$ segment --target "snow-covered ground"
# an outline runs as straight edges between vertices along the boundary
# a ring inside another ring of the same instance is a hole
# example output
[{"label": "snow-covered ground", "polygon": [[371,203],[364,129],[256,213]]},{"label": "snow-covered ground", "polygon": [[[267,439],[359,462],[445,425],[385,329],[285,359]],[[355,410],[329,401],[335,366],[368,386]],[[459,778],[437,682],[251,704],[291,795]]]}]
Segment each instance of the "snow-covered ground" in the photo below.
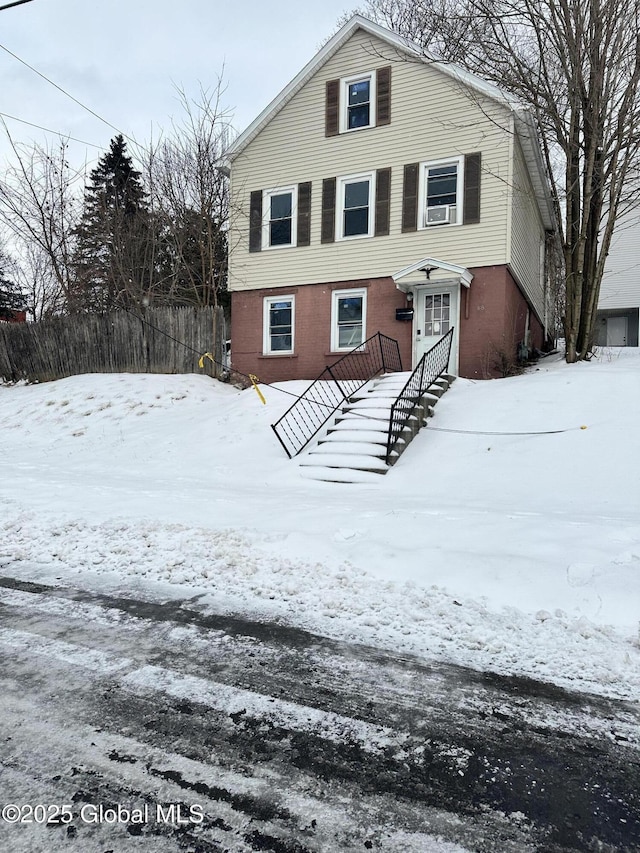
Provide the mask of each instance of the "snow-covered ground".
[{"label": "snow-covered ground", "polygon": [[[632,348],[602,351],[594,361],[568,367],[557,355],[520,377],[486,382],[458,380],[438,405],[435,417],[389,474],[370,484],[331,484],[304,479],[296,462],[287,460],[269,426],[293,401],[279,389],[263,386],[264,407],[253,390],[240,391],[202,376],[86,375],[38,385],[0,386],[0,573],[75,586],[127,590],[157,598],[198,598],[199,607],[281,620],[330,636],[502,673],[521,674],[615,697],[640,698],[640,441],[640,351]],[[285,383],[281,389],[299,391],[305,383]]]}]

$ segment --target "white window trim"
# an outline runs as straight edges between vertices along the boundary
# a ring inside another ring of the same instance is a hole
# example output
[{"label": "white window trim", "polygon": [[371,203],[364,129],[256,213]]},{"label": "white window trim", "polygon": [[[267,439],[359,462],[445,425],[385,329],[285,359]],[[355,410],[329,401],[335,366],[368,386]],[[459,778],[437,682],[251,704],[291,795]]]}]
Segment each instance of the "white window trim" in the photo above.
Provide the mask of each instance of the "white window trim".
[{"label": "white window trim", "polygon": [[[463,221],[464,187],[464,155],[454,157],[432,160],[420,163],[419,172],[419,180],[418,203],[419,216],[418,229],[436,228],[443,228],[461,225]],[[431,168],[454,164],[457,165],[456,209],[456,217],[454,222],[444,223],[436,226],[427,224],[427,171]]]},{"label": "white window trim", "polygon": [[[264,297],[263,302],[263,355],[290,355],[294,353],[295,347],[295,296],[292,294],[283,294],[283,295]],[[292,339],[291,348],[287,350],[271,350],[270,317],[270,308],[272,304],[284,301],[291,301],[291,335]]]},{"label": "white window trim", "polygon": [[344,347],[339,347],[338,314],[338,299],[346,297],[362,297],[362,342],[366,341],[367,299],[367,288],[360,288],[358,289],[334,290],[332,294],[331,321],[331,352],[347,352],[355,348],[356,345]]},{"label": "white window trim", "polygon": [[[262,233],[262,249],[269,250],[285,249],[295,247],[297,243],[297,195],[298,189],[297,185],[293,185],[263,190]],[[286,244],[271,245],[270,240],[270,201],[272,196],[282,195],[290,192],[292,196],[292,227],[291,242]]]},{"label": "white window trim", "polygon": [[[375,204],[375,172],[361,173],[363,174],[350,175],[338,178],[337,182],[336,227],[336,232],[335,237],[336,241],[365,239],[373,236],[374,232]],[[369,212],[368,221],[368,233],[362,234],[344,236],[343,232],[344,220],[344,215],[345,189],[347,184],[363,181],[369,180],[369,191],[368,208]]]},{"label": "white window trim", "polygon": [[[352,133],[376,126],[376,87],[377,75],[375,70],[339,79],[340,81],[340,98],[339,121],[339,133]],[[369,81],[370,87],[370,101],[369,124],[356,128],[348,128],[348,87],[352,84],[365,81]]]}]

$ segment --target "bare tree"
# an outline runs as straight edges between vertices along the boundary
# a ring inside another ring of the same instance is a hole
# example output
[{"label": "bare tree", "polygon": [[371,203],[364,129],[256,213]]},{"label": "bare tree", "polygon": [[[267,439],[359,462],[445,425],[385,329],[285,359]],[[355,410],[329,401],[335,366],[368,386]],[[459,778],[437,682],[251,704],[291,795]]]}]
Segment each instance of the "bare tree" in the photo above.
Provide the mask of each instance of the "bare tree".
[{"label": "bare tree", "polygon": [[69,300],[73,285],[70,263],[73,251],[73,231],[79,212],[79,192],[84,173],[71,169],[67,160],[67,142],[63,139],[59,140],[57,147],[49,149],[36,145],[30,148],[14,142],[5,125],[4,129],[14,156],[0,183],[0,224],[9,235],[15,256],[20,262],[22,287],[30,296],[30,308],[35,317],[53,311]]},{"label": "bare tree", "polygon": [[229,134],[229,119],[221,107],[221,83],[212,91],[201,90],[198,100],[189,99],[183,91],[177,90],[183,111],[183,122],[173,125],[170,134],[151,147],[146,163],[147,181],[150,191],[152,212],[158,223],[164,251],[164,274],[150,295],[151,299],[203,306],[217,306],[226,293],[227,271],[227,244],[229,200],[227,175],[221,165]]},{"label": "bare tree", "polygon": [[593,346],[597,305],[605,263],[616,221],[621,212],[636,202],[640,145],[640,0],[406,0],[369,0],[361,11],[447,60],[460,63],[518,97],[531,110],[539,126],[555,202],[555,215],[563,251],[565,291],[564,326],[567,362],[588,358]]}]

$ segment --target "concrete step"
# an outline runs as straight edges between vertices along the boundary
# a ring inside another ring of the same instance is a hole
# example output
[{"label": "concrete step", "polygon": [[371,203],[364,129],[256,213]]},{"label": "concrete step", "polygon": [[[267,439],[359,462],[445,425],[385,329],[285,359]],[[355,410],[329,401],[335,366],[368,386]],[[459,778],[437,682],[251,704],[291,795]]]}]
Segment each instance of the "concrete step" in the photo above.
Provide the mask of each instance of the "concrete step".
[{"label": "concrete step", "polygon": [[315,467],[300,468],[300,476],[307,479],[329,482],[349,484],[373,483],[378,484],[381,482],[380,473],[374,473],[367,471],[354,470],[324,467],[319,465]]},{"label": "concrete step", "polygon": [[387,436],[388,430],[388,419],[386,427],[382,422],[365,418],[361,418],[352,415],[348,416],[343,416],[328,429],[327,436],[337,431],[342,431],[370,433],[382,437]]},{"label": "concrete step", "polygon": [[[333,440],[323,441],[308,451],[309,456],[320,454],[342,454],[346,457],[350,455],[365,455],[384,459],[386,455],[386,445],[363,441],[339,441]],[[348,464],[348,459],[345,458],[345,464]]]},{"label": "concrete step", "polygon": [[370,429],[375,424],[377,428],[382,424],[389,424],[389,408],[375,408],[359,409],[351,408],[336,417],[336,424],[347,420],[351,422],[356,421],[363,423],[368,423]]},{"label": "concrete step", "polygon": [[377,431],[369,429],[354,429],[349,427],[349,422],[341,422],[328,432],[326,436],[321,439],[321,443],[338,442],[354,442],[352,443],[366,442],[386,447],[388,436],[387,431]]},{"label": "concrete step", "polygon": [[374,456],[351,454],[330,453],[322,454],[321,460],[314,454],[309,453],[304,456],[299,457],[299,464],[301,467],[318,466],[367,471],[381,473],[386,473],[388,467],[384,461]]}]

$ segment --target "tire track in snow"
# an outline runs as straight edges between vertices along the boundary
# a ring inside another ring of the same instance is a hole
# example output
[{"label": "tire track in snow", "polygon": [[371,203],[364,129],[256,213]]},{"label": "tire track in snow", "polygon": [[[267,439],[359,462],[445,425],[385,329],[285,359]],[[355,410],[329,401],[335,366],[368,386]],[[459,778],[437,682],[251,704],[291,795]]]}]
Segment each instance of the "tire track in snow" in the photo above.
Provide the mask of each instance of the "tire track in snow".
[{"label": "tire track in snow", "polygon": [[[204,615],[177,603],[165,605],[4,581],[1,594],[4,637],[26,671],[41,661],[60,676],[55,688],[73,715],[86,725],[132,736],[135,764],[146,762],[146,783],[160,779],[174,783],[181,791],[227,792],[227,800],[240,794],[216,783],[216,773],[240,763],[247,774],[260,772],[270,779],[268,790],[245,816],[255,831],[273,839],[260,849],[275,849],[285,839],[317,838],[339,824],[341,835],[319,850],[360,850],[364,839],[376,845],[373,849],[412,849],[390,847],[383,812],[410,834],[436,830],[452,843],[475,839],[473,850],[509,851],[554,839],[554,850],[579,850],[586,833],[622,849],[640,838],[637,786],[628,794],[629,778],[640,779],[637,757],[630,735],[639,718],[633,706],[575,694],[524,680],[492,677],[452,667],[433,666],[365,648],[352,647],[286,627]],[[359,805],[348,814],[347,826],[334,815],[322,826],[306,830],[301,809],[289,809],[292,819],[262,828],[263,811],[285,802],[291,791],[306,796],[304,811],[330,801],[335,807],[346,798]],[[209,770],[203,775],[183,774],[173,759],[163,766],[142,757],[149,750],[191,757]],[[103,766],[95,779],[85,767],[88,789],[105,795],[115,783]],[[42,677],[32,684],[34,704],[42,703]],[[59,680],[68,679],[70,694],[60,691]]]}]

